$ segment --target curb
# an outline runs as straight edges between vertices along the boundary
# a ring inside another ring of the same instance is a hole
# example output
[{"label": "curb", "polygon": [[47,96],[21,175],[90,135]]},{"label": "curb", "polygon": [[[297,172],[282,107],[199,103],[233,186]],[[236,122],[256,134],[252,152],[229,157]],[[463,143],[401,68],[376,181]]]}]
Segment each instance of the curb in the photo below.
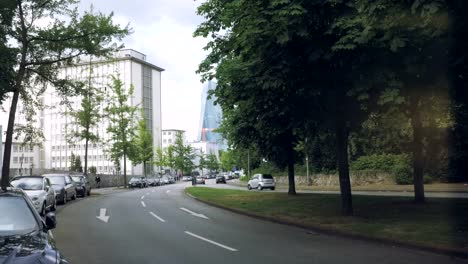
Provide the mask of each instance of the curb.
[{"label": "curb", "polygon": [[290,226],[297,227],[310,231],[328,235],[336,236],[376,243],[380,243],[385,245],[402,247],[406,248],[426,251],[455,257],[468,258],[468,250],[428,246],[416,244],[408,242],[392,240],[391,239],[370,237],[364,235],[354,234],[336,230],[327,229],[315,226],[308,226],[281,219],[259,215],[241,210],[220,205],[213,202],[203,200],[188,193],[185,187],[184,191],[185,195],[195,200],[208,205],[232,212],[257,219]]}]

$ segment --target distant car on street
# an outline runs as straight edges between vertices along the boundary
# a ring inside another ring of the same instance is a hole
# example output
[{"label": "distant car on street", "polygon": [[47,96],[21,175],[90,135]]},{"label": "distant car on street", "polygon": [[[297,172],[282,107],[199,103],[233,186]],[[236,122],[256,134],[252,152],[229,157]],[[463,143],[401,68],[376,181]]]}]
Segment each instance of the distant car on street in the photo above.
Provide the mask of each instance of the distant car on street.
[{"label": "distant car on street", "polygon": [[164,184],[170,184],[171,183],[170,179],[166,176],[162,176],[164,177],[161,177],[161,182]]},{"label": "distant car on street", "polygon": [[187,176],[188,175],[182,177],[182,181],[191,181],[192,180],[192,176],[189,175]]},{"label": "distant car on street", "polygon": [[56,219],[54,213],[46,213],[44,222],[35,209],[35,207],[25,193],[21,189],[13,188],[8,188],[5,190],[0,190],[0,206],[1,210],[0,225],[0,263],[23,263],[27,264],[32,263],[42,263],[46,264],[57,263],[68,263],[59,252],[56,247],[54,239],[50,230],[56,227]]},{"label": "distant car on street", "polygon": [[216,179],[216,184],[221,183],[227,184],[226,183],[226,178],[223,176],[217,176]]},{"label": "distant car on street", "polygon": [[75,200],[77,196],[76,189],[76,187],[71,177],[67,174],[45,174],[42,176],[44,176],[49,179],[55,192],[56,200],[62,204],[66,204],[68,200]]},{"label": "distant car on street", "polygon": [[91,192],[91,184],[88,179],[85,175],[81,174],[82,175],[71,175],[72,180],[75,182],[76,190],[77,194],[83,197],[87,196],[88,195],[89,196]]},{"label": "distant car on street", "polygon": [[47,178],[40,176],[18,176],[13,179],[10,184],[14,187],[22,189],[27,195],[31,200],[35,208],[40,214],[42,216],[46,215],[47,210],[54,211],[56,210],[56,200],[54,190],[50,182]]},{"label": "distant car on street", "polygon": [[146,187],[146,182],[141,178],[143,177],[132,177],[129,182],[128,185],[129,183],[130,188],[142,188]]},{"label": "distant car on street", "polygon": [[255,174],[248,182],[247,186],[248,190],[255,189],[262,190],[265,188],[270,188],[271,190],[275,190],[275,181],[272,175],[268,174]]},{"label": "distant car on street", "polygon": [[205,179],[203,177],[199,176],[200,177],[196,177],[196,184],[205,184]]}]

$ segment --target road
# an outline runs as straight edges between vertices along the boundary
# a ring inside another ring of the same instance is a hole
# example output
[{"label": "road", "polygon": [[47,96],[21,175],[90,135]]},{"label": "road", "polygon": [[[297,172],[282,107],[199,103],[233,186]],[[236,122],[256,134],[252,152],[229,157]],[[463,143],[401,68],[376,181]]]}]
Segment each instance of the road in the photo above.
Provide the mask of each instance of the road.
[{"label": "road", "polygon": [[[414,197],[414,192],[398,191],[352,191],[353,196],[354,195],[381,196],[389,196],[410,197]],[[468,191],[466,192],[425,192],[425,197],[432,198],[468,198]],[[246,190],[246,187],[238,185],[246,185],[246,183],[241,183],[237,180],[232,180],[232,183],[225,184],[211,185],[207,185],[207,187],[222,188],[233,189]],[[341,192],[335,191],[317,191],[305,190],[301,190],[297,192],[304,193],[332,194],[338,194]],[[287,189],[276,189],[275,192],[287,192]],[[263,190],[266,191],[272,191],[270,190]]]},{"label": "road", "polygon": [[[272,223],[240,215],[206,205],[186,196],[183,190],[189,183],[181,183],[161,187],[147,188],[90,197],[67,205],[59,210],[57,216],[59,226],[53,231],[59,249],[71,263],[205,263],[237,263],[363,263],[468,263],[468,261],[427,252],[372,243],[310,232],[303,229]],[[207,185],[216,185],[211,180]]]}]

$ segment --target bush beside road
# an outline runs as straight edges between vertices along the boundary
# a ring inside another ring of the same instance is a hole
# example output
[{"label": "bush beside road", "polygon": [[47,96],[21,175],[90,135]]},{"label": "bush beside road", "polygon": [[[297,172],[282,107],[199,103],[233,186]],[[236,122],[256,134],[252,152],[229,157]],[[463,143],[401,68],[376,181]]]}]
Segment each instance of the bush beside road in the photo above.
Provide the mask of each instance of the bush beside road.
[{"label": "bush beside road", "polygon": [[332,194],[300,194],[293,196],[282,193],[233,190],[198,187],[188,187],[186,192],[198,199],[226,208],[278,221],[297,225],[313,229],[388,241],[394,241],[398,243],[451,251],[468,255],[468,199],[428,199],[427,203],[422,205],[413,204],[413,198],[399,197],[367,196],[354,196],[355,215],[351,217],[343,217],[340,213],[340,196]]}]

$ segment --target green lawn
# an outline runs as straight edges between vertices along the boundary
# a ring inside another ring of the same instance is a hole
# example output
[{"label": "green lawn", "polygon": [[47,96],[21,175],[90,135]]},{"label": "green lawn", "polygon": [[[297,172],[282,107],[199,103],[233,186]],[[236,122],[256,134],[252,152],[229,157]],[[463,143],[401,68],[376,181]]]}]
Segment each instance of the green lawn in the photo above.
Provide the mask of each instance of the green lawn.
[{"label": "green lawn", "polygon": [[295,196],[290,196],[285,193],[264,193],[256,191],[231,190],[200,187],[190,187],[186,191],[195,197],[227,207],[249,212],[257,215],[275,218],[307,226],[331,230],[337,230],[343,232],[412,243],[422,245],[443,248],[454,248],[468,250],[468,199],[428,199],[426,204],[418,205],[413,203],[412,198],[398,197],[366,196],[353,196],[355,216],[351,217],[341,217],[340,212],[340,196],[332,194],[299,194]]}]

